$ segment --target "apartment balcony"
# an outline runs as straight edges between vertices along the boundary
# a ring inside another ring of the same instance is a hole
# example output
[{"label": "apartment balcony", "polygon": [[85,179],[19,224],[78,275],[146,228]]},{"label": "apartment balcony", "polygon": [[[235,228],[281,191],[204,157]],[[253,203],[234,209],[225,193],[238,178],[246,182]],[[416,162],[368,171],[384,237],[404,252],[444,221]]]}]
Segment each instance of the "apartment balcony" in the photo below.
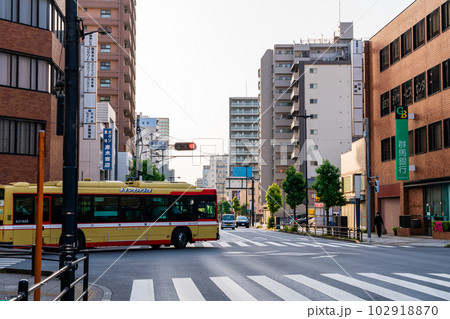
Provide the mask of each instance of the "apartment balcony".
[{"label": "apartment balcony", "polygon": [[299,112],[299,102],[297,101],[295,101],[292,106],[290,110],[290,114],[293,115],[297,115]]},{"label": "apartment balcony", "polygon": [[242,126],[234,127],[232,125],[231,130],[232,131],[259,131],[259,126],[250,126],[240,127]]},{"label": "apartment balcony", "polygon": [[291,129],[294,130],[294,129],[299,127],[299,118],[293,118],[291,121]]},{"label": "apartment balcony", "polygon": [[274,82],[274,86],[277,87],[289,87],[291,83],[290,82],[289,80],[277,80],[277,78]]},{"label": "apartment balcony", "polygon": [[275,113],[284,114],[289,114],[290,106],[281,106],[278,105],[274,106],[274,111]]},{"label": "apartment balcony", "polygon": [[287,91],[283,93],[274,93],[274,99],[277,100],[291,100],[290,97],[291,92],[289,91]]},{"label": "apartment balcony", "polygon": [[278,66],[274,67],[274,73],[277,74],[291,74],[291,70],[290,67],[276,67]]},{"label": "apartment balcony", "polygon": [[276,180],[274,181],[281,181],[285,179],[286,175],[285,173],[275,173],[274,179]]},{"label": "apartment balcony", "polygon": [[292,76],[290,81],[289,86],[295,85],[295,83],[297,83],[299,79],[299,74],[297,73],[292,73]]},{"label": "apartment balcony", "polygon": [[[289,144],[290,145],[274,145],[273,148],[274,153],[277,154],[283,155],[284,152],[285,153],[291,153],[294,147],[293,145]],[[290,140],[285,140],[285,142],[289,142],[290,143]],[[277,140],[276,142],[278,143],[281,142]],[[284,154],[285,155],[287,154]]]},{"label": "apartment balcony", "polygon": [[293,89],[292,87],[292,90],[290,98],[293,101],[297,101],[299,97],[299,89],[298,87],[294,87]]},{"label": "apartment balcony", "polygon": [[280,126],[289,126],[291,123],[291,119],[283,118],[279,119],[281,118],[276,118],[275,117],[274,122],[275,127]]},{"label": "apartment balcony", "polygon": [[289,62],[293,61],[294,56],[293,54],[279,53],[275,53],[274,56],[274,61],[281,62],[281,61],[285,61]]},{"label": "apartment balcony", "polygon": [[299,134],[293,133],[291,137],[290,141],[292,145],[297,145],[299,140],[298,135]]},{"label": "apartment balcony", "polygon": [[250,124],[259,123],[259,117],[249,117],[241,119],[239,118],[231,118],[230,121],[232,123],[246,123]]},{"label": "apartment balcony", "polygon": [[275,132],[274,137],[276,139],[284,139],[288,140],[292,138],[293,131],[289,131],[291,132]]},{"label": "apartment balcony", "polygon": [[294,160],[298,159],[299,157],[299,151],[296,149],[294,149],[291,154],[291,159]]},{"label": "apartment balcony", "polygon": [[231,115],[259,115],[259,110],[254,110],[251,109],[247,110],[231,110]]},{"label": "apartment balcony", "polygon": [[259,134],[255,134],[247,133],[246,134],[240,133],[232,133],[230,137],[231,138],[237,138],[242,139],[251,138],[255,139],[259,138]]}]

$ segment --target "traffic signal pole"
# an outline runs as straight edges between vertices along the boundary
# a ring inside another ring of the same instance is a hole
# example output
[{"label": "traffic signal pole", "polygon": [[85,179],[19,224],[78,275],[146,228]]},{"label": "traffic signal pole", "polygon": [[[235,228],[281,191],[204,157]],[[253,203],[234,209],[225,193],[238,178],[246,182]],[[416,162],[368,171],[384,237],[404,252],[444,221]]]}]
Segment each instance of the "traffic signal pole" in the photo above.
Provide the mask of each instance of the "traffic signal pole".
[{"label": "traffic signal pole", "polygon": [[[79,52],[79,30],[77,18],[77,0],[66,0],[66,20],[65,49],[65,127],[63,141],[63,195],[62,218],[62,230],[60,248],[60,265],[61,267],[68,263],[75,261],[76,249],[76,239],[77,223],[76,219],[77,209],[78,187],[78,118],[79,96],[79,71],[78,66]],[[64,273],[61,279],[61,290],[68,288],[68,292],[63,296],[62,300],[69,301],[74,301],[74,289],[70,289],[70,285],[75,281],[75,271],[71,269]]]}]

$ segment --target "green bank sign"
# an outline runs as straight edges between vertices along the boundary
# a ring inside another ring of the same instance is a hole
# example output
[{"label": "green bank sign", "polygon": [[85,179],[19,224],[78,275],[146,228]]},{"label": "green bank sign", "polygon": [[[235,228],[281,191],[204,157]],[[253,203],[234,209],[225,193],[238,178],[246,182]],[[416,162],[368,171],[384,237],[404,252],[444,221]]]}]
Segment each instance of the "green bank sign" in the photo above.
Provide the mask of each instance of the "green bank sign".
[{"label": "green bank sign", "polygon": [[409,156],[408,133],[408,112],[407,107],[403,106],[399,106],[396,108],[395,119],[395,141],[396,163],[396,180],[409,180]]}]

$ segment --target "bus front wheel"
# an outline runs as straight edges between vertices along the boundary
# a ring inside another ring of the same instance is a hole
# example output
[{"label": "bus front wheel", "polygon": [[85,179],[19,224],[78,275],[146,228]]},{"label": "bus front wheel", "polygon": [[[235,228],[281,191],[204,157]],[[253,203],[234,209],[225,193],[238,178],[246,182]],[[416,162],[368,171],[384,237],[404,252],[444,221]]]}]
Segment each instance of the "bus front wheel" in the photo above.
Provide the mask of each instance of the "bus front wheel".
[{"label": "bus front wheel", "polygon": [[172,238],[172,242],[176,249],[177,248],[178,249],[185,248],[188,242],[188,234],[186,230],[184,229],[177,229],[173,234]]}]

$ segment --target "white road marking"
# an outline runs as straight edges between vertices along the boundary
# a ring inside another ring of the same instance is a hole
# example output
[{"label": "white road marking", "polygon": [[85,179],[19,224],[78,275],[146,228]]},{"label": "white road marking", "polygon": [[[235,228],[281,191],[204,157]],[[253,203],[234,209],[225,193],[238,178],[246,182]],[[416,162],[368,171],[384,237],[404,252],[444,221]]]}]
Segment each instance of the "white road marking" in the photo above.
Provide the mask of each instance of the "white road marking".
[{"label": "white road marking", "polygon": [[204,247],[215,247],[209,242],[201,242]]},{"label": "white road marking", "polygon": [[218,241],[220,242],[216,242],[223,247],[231,247],[231,245],[226,242],[222,242]]},{"label": "white road marking", "polygon": [[178,296],[180,301],[205,301],[204,297],[202,295],[194,283],[191,278],[173,278],[172,280]]},{"label": "white road marking", "polygon": [[256,301],[256,299],[232,280],[228,277],[209,277],[224,293],[231,301]]},{"label": "white road marking", "polygon": [[242,247],[249,247],[249,245],[243,242],[238,242],[240,241],[234,243],[236,243],[236,244]]},{"label": "white road marking", "polygon": [[273,242],[266,242],[266,243],[276,246],[284,247],[285,245],[279,243]]},{"label": "white road marking", "polygon": [[440,285],[446,287],[450,287],[450,282],[433,278],[409,273],[395,273],[395,275],[398,275],[403,276],[409,278],[415,279],[420,281],[424,281],[428,283],[432,283],[438,285]]},{"label": "white road marking", "polygon": [[154,287],[152,279],[141,279],[137,280],[133,280],[133,284],[130,297],[130,301],[155,301]]},{"label": "white road marking", "polygon": [[282,299],[286,301],[310,301],[310,299],[298,293],[292,289],[281,284],[272,279],[265,276],[249,276],[247,277],[256,282]]},{"label": "white road marking", "polygon": [[364,300],[358,297],[343,290],[334,287],[324,283],[310,278],[303,275],[286,275],[286,277],[307,286],[331,297],[336,300],[341,301],[359,301]]}]

